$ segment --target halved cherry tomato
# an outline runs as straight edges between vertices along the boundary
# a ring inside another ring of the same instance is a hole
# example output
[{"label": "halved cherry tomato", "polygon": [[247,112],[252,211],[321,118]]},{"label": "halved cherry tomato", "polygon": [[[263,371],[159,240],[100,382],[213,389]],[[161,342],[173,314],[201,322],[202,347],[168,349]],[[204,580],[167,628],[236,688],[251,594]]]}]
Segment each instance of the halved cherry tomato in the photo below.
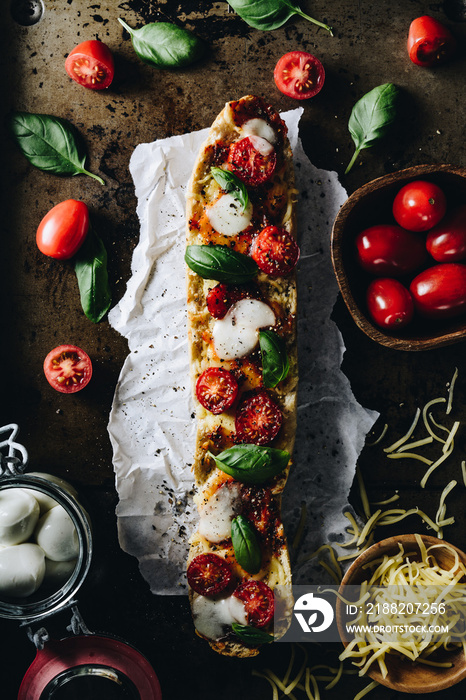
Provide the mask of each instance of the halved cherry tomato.
[{"label": "halved cherry tomato", "polygon": [[259,580],[249,579],[241,583],[232,594],[243,602],[247,615],[248,624],[257,627],[264,627],[270,623],[274,615],[274,595],[272,589],[264,582]]},{"label": "halved cherry tomato", "polygon": [[72,50],[66,59],[65,64],[65,69],[71,79],[88,89],[99,90],[109,87],[114,77],[114,62],[112,54],[110,50],[106,44],[98,40],[89,40],[81,43]]},{"label": "halved cherry tomato", "polygon": [[446,210],[446,198],[442,189],[434,183],[422,180],[418,180],[407,184],[397,193],[393,203],[393,214],[395,219],[399,225],[408,230],[418,232],[425,231],[439,223],[445,214]]},{"label": "halved cherry tomato", "polygon": [[279,512],[270,488],[255,486],[244,486],[241,493],[242,497],[242,513],[254,526],[256,530],[260,535],[263,542],[270,544],[272,541],[277,529],[277,522],[279,519]]},{"label": "halved cherry tomato", "polygon": [[426,242],[427,249],[431,256],[438,262],[457,262],[466,258],[466,205],[462,205],[448,213],[437,226],[428,231]]},{"label": "halved cherry tomato", "polygon": [[36,241],[39,250],[46,255],[58,259],[69,259],[78,251],[87,236],[89,225],[89,213],[87,205],[81,201],[70,199],[58,204],[49,211],[41,221],[37,230]]},{"label": "halved cherry tomato", "polygon": [[272,178],[276,168],[277,158],[275,149],[269,142],[258,136],[252,135],[241,139],[231,145],[228,157],[228,162],[230,170],[235,174],[247,185],[253,187],[264,183]]},{"label": "halved cherry tomato", "polygon": [[233,404],[236,399],[238,392],[238,383],[232,374],[224,368],[218,367],[208,367],[199,377],[196,383],[196,395],[198,400],[204,408],[216,415],[228,410]]},{"label": "halved cherry tomato", "polygon": [[358,234],[355,241],[357,259],[362,268],[368,273],[380,276],[391,276],[398,277],[415,271],[423,264],[427,257],[424,239],[416,233],[404,229],[399,226],[387,224],[380,224],[369,227]]},{"label": "halved cherry tomato", "polygon": [[92,374],[92,364],[88,354],[78,347],[73,345],[61,345],[49,352],[44,361],[44,372],[47,380],[52,387],[56,390],[63,393],[74,393],[84,388],[90,381]]},{"label": "halved cherry tomato", "polygon": [[454,317],[466,312],[466,265],[458,263],[444,263],[430,267],[422,272],[411,282],[410,289],[414,299],[416,310],[424,317],[440,319]]},{"label": "halved cherry tomato", "polygon": [[395,279],[391,278],[379,278],[371,282],[368,288],[366,297],[368,309],[371,316],[375,323],[383,328],[390,330],[406,326],[412,319],[414,312],[414,304],[413,299],[409,291],[402,283]]},{"label": "halved cherry tomato", "polygon": [[251,255],[257,264],[260,270],[272,276],[282,276],[291,272],[296,265],[299,258],[300,250],[294,238],[285,229],[274,226],[266,226],[258,235],[255,239],[251,248]]},{"label": "halved cherry tomato", "polygon": [[411,23],[408,36],[407,47],[410,59],[415,64],[422,67],[430,67],[443,62],[450,58],[455,51],[456,47],[456,40],[448,29],[437,20],[429,16],[422,16],[417,18]]},{"label": "halved cherry tomato", "polygon": [[221,592],[228,587],[232,578],[232,571],[226,560],[216,554],[210,553],[204,553],[196,556],[190,563],[187,570],[187,578],[189,586],[197,593],[204,596],[212,596]]},{"label": "halved cherry tomato", "polygon": [[256,298],[259,294],[257,289],[250,285],[237,286],[220,283],[208,291],[206,298],[206,304],[209,312],[212,317],[218,319],[223,318],[230,307],[241,299],[248,298]]},{"label": "halved cherry tomato", "polygon": [[279,432],[283,421],[283,416],[279,407],[272,399],[266,390],[261,389],[257,391],[249,392],[244,394],[238,407],[236,413],[235,425],[237,438],[240,442],[260,445],[264,445],[272,442]]},{"label": "halved cherry tomato", "polygon": [[279,90],[286,95],[299,100],[308,99],[319,93],[323,86],[325,79],[325,71],[321,62],[316,57],[309,53],[302,51],[292,51],[281,57],[277,63],[274,70],[274,80]]}]

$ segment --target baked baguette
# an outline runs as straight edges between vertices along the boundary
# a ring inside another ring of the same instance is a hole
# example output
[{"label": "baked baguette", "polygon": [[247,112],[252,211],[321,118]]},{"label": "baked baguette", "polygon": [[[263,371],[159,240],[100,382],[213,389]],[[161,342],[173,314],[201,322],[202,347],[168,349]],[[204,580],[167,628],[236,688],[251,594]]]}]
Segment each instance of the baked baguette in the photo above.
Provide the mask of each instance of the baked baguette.
[{"label": "baked baguette", "polygon": [[[300,253],[296,243],[295,189],[292,156],[285,125],[275,110],[259,97],[246,96],[237,101],[227,103],[214,122],[199,153],[187,191],[187,294],[191,376],[196,403],[197,435],[193,465],[196,504],[200,514],[199,530],[191,537],[188,564],[189,596],[197,633],[222,654],[245,657],[257,654],[263,633],[273,631],[273,591],[278,585],[291,587],[290,559],[280,514],[280,502],[291,462],[296,426],[297,359],[296,340],[296,284],[294,268]],[[262,473],[256,462],[251,466],[251,454],[274,466]]]}]

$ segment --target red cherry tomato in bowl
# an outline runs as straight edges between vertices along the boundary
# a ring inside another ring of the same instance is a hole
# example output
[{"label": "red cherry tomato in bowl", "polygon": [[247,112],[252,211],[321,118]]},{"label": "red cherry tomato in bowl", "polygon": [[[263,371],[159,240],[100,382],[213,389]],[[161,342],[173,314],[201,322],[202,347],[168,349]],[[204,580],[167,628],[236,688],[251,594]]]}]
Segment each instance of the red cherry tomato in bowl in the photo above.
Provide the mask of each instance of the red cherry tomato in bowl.
[{"label": "red cherry tomato in bowl", "polygon": [[409,57],[414,64],[423,67],[431,67],[445,61],[451,57],[455,51],[456,47],[456,40],[448,29],[437,20],[429,16],[422,16],[417,18],[411,23],[408,36],[407,47]]},{"label": "red cherry tomato in bowl", "polygon": [[269,142],[258,136],[252,135],[243,138],[231,145],[228,157],[229,169],[247,185],[253,187],[263,184],[272,178],[276,168],[277,158],[275,149]]},{"label": "red cherry tomato in bowl", "polygon": [[199,376],[196,385],[196,396],[202,406],[215,415],[219,414],[229,409],[235,401],[238,393],[238,384],[234,376],[226,369],[219,367],[209,367]]},{"label": "red cherry tomato in bowl", "polygon": [[61,345],[49,352],[44,361],[44,372],[47,380],[54,389],[62,393],[74,393],[83,389],[89,382],[92,376],[92,363],[87,353],[77,346],[71,345]]},{"label": "red cherry tomato in bowl", "polygon": [[422,315],[428,318],[437,319],[452,318],[466,312],[466,265],[458,263],[443,263],[428,268],[415,277],[410,286],[410,290],[414,300],[416,310]]},{"label": "red cherry tomato in bowl", "polygon": [[414,312],[414,306],[413,299],[409,291],[402,283],[395,279],[391,278],[379,278],[372,281],[368,287],[366,299],[369,313],[375,323],[379,326],[387,330],[392,330],[406,326],[412,319]]},{"label": "red cherry tomato in bowl", "polygon": [[247,620],[249,624],[255,627],[264,627],[272,621],[274,613],[274,595],[272,590],[265,582],[258,580],[250,579],[242,582],[235,590],[233,595],[241,600],[244,604],[247,615]]},{"label": "red cherry tomato in bowl", "polygon": [[257,264],[260,270],[272,276],[282,276],[291,272],[297,264],[300,252],[299,248],[294,238],[285,229],[274,226],[268,226],[261,230],[255,239],[251,248],[251,256]]},{"label": "red cherry tomato in bowl", "polygon": [[417,234],[394,225],[380,224],[369,227],[358,234],[356,238],[356,253],[358,262],[366,272],[379,276],[392,276],[397,277],[414,272],[422,265],[427,257],[424,240]]},{"label": "red cherry tomato in bowl", "polygon": [[426,242],[426,246],[429,253],[437,262],[457,262],[466,258],[466,205],[462,205],[448,213],[437,226],[428,231]]},{"label": "red cherry tomato in bowl", "polygon": [[395,219],[400,226],[411,231],[419,232],[428,230],[440,222],[446,211],[446,198],[444,193],[441,188],[431,182],[422,180],[418,180],[407,184],[397,193],[393,203],[393,214]]},{"label": "red cherry tomato in bowl", "polygon": [[232,578],[232,572],[230,567],[226,560],[219,556],[213,553],[202,553],[193,558],[188,567],[187,572],[187,578],[189,586],[197,593],[204,596],[213,596],[223,591],[229,585]]},{"label": "red cherry tomato in bowl", "polygon": [[112,82],[114,75],[114,62],[112,54],[110,50],[106,44],[98,40],[89,40],[81,43],[72,50],[66,59],[65,64],[65,69],[71,79],[72,79],[80,85],[93,90],[101,90],[109,87]]},{"label": "red cherry tomato in bowl", "polygon": [[89,227],[89,213],[87,205],[81,201],[70,199],[58,204],[49,211],[41,221],[37,230],[36,241],[39,250],[46,255],[58,259],[69,259],[78,251],[87,235]]},{"label": "red cherry tomato in bowl", "polygon": [[318,94],[324,85],[325,77],[325,71],[323,65],[316,57],[309,53],[302,51],[292,51],[281,57],[277,63],[274,70],[274,80],[279,90],[286,95],[293,98],[301,100],[308,99]]},{"label": "red cherry tomato in bowl", "polygon": [[279,432],[283,421],[283,416],[279,407],[272,399],[266,390],[262,389],[245,393],[242,398],[238,406],[236,413],[235,425],[238,442],[252,443],[258,445],[265,445],[273,441]]}]

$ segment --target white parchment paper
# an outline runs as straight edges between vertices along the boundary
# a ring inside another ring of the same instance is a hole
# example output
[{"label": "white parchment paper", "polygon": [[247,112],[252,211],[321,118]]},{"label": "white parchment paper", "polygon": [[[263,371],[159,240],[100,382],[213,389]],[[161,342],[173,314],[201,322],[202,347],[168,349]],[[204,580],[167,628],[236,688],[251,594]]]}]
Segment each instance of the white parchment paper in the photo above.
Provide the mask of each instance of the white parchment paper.
[{"label": "white parchment paper", "polygon": [[[155,594],[186,593],[185,568],[189,536],[196,526],[197,516],[192,500],[191,464],[196,428],[190,388],[185,293],[185,191],[198,151],[207,135],[208,129],[137,146],[129,163],[138,202],[137,212],[140,220],[140,239],[132,258],[132,272],[124,297],[108,316],[112,326],[127,338],[130,352],[121,371],[108,424],[119,502],[117,509],[119,539],[122,549],[138,558],[141,572]],[[284,495],[282,514],[288,536],[291,540],[305,501],[308,515],[303,540],[293,563],[295,584],[322,580],[322,570],[316,571],[314,562],[305,561],[306,555],[326,541],[339,539],[345,525],[342,511],[346,506],[358,454],[377,415],[361,407],[354,398],[348,380],[340,370],[344,346],[339,331],[330,318],[338,291],[330,260],[330,233],[333,219],[347,196],[335,173],[316,169],[305,155],[297,134],[302,108],[281,115],[286,121],[293,150],[299,196],[298,221],[301,256],[298,268],[299,315],[298,322],[299,365],[298,426],[294,464]]]}]

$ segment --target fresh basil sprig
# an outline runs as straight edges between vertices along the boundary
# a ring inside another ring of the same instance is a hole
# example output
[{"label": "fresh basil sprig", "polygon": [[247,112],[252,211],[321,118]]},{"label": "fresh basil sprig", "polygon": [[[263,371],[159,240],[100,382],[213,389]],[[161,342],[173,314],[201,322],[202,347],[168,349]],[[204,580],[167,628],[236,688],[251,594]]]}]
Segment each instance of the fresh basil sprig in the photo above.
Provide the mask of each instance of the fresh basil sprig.
[{"label": "fresh basil sprig", "polygon": [[232,626],[233,631],[244,643],[253,645],[273,642],[274,637],[259,628],[241,625],[237,623],[233,623]]},{"label": "fresh basil sprig", "polygon": [[259,341],[262,358],[263,378],[263,383],[266,388],[273,388],[288,375],[290,367],[285,341],[275,331],[260,331],[259,336]]},{"label": "fresh basil sprig", "polygon": [[10,128],[22,152],[31,164],[41,170],[61,175],[70,175],[85,174],[95,179],[104,185],[105,183],[103,179],[85,169],[86,156],[79,144],[78,133],[71,123],[64,119],[50,115],[21,112],[14,112],[10,120]]},{"label": "fresh basil sprig", "polygon": [[185,255],[185,262],[192,270],[204,279],[210,279],[222,282],[237,284],[241,284],[251,281],[257,274],[258,268],[254,260],[250,257],[232,250],[228,246],[216,245],[212,246],[206,245],[191,245],[187,247]]},{"label": "fresh basil sprig", "polygon": [[225,450],[218,455],[213,455],[209,453],[220,470],[228,474],[238,481],[244,483],[259,484],[281,473],[287,466],[291,455],[286,451],[275,448],[250,444],[239,444]]},{"label": "fresh basil sprig", "polygon": [[164,22],[150,23],[140,28],[135,30],[128,26],[122,19],[118,18],[119,22],[130,34],[133,47],[140,60],[147,64],[160,68],[175,68],[187,66],[201,58],[205,51],[206,46],[203,41],[188,30],[171,23]]},{"label": "fresh basil sprig", "polygon": [[211,169],[211,173],[214,179],[226,193],[230,193],[240,204],[244,211],[247,207],[249,203],[249,198],[247,189],[244,183],[233,173],[218,167],[213,166]]},{"label": "fresh basil sprig", "polygon": [[239,515],[232,520],[231,529],[231,536],[236,560],[243,569],[252,575],[260,571],[261,565],[261,550],[256,531],[247,519],[243,515]]},{"label": "fresh basil sprig", "polygon": [[386,83],[373,89],[363,96],[353,107],[348,124],[348,128],[355,144],[356,150],[344,174],[348,174],[354,164],[361,150],[369,148],[386,135],[392,126],[397,116],[397,104],[400,92],[399,88],[391,83]]},{"label": "fresh basil sprig", "polygon": [[90,228],[88,234],[75,259],[75,272],[77,277],[82,307],[85,314],[93,323],[98,323],[109,309],[111,304],[111,295],[108,282],[107,261],[107,253],[103,243],[98,235]]},{"label": "fresh basil sprig", "polygon": [[261,30],[273,30],[283,26],[293,15],[298,15],[318,26],[327,30],[333,37],[332,28],[328,25],[323,23],[305,14],[297,4],[290,0],[228,0],[229,4],[244,21],[251,27]]}]

